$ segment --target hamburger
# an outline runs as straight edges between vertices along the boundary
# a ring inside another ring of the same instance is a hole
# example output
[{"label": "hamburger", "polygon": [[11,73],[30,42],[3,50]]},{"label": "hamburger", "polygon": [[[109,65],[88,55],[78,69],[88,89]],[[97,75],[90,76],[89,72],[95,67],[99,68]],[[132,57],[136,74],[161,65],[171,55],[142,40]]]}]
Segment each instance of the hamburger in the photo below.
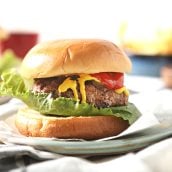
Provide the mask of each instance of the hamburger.
[{"label": "hamburger", "polygon": [[52,137],[66,139],[76,138],[90,140],[97,139],[117,135],[126,129],[139,118],[140,113],[134,105],[128,102],[129,93],[127,89],[124,85],[124,73],[131,71],[131,62],[127,56],[113,43],[103,40],[60,40],[43,43],[37,45],[30,50],[24,59],[18,71],[10,70],[2,74],[2,80],[0,87],[1,95],[7,94],[22,100],[27,105],[19,110],[16,116],[15,123],[20,133],[26,136],[41,137]]}]

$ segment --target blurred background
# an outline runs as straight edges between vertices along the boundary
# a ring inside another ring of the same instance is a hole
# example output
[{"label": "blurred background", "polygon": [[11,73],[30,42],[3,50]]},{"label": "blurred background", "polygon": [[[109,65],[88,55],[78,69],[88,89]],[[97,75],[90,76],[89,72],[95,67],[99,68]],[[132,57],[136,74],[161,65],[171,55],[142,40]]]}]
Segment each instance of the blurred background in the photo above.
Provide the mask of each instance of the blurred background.
[{"label": "blurred background", "polygon": [[[29,49],[34,45],[39,42],[56,39],[77,38],[96,38],[109,40],[119,45],[130,57],[133,63],[133,68],[132,75],[137,75],[158,77],[161,76],[167,81],[172,80],[172,13],[170,0],[127,0],[52,0],[0,0],[0,40],[1,57],[4,57],[4,52],[6,53],[5,57],[13,56],[22,59]],[[8,49],[13,51],[5,51]]]}]

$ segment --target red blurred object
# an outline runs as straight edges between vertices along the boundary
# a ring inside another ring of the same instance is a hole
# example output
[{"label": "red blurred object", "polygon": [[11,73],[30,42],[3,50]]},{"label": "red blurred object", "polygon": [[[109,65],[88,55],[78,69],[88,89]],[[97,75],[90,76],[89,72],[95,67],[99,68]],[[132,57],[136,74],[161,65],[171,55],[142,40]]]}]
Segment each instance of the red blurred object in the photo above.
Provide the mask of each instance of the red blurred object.
[{"label": "red blurred object", "polygon": [[7,49],[12,49],[16,55],[20,58],[23,58],[26,54],[34,45],[38,43],[38,33],[28,32],[10,32],[8,38],[4,40],[1,41],[1,45],[0,46],[1,52],[3,52]]},{"label": "red blurred object", "polygon": [[1,40],[0,43],[0,56],[2,52]]}]

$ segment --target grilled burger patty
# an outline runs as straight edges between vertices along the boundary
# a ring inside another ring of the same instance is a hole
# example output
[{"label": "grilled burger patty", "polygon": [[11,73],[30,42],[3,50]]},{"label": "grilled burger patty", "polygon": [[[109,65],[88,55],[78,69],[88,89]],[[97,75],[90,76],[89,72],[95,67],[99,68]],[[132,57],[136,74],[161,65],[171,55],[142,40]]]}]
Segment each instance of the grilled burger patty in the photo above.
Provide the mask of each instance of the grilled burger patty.
[{"label": "grilled burger patty", "polygon": [[[102,108],[120,105],[126,105],[128,101],[128,96],[127,96],[123,93],[119,94],[117,93],[113,90],[108,88],[100,83],[99,83],[95,81],[86,81],[85,85],[86,95],[86,102],[95,106],[99,108],[102,107]],[[59,94],[58,89],[59,85],[63,83],[63,81],[67,78],[64,76],[57,76],[59,77],[43,78],[35,79],[33,87],[33,91],[37,92],[52,93],[53,98],[61,97],[72,98],[74,97],[73,91],[70,89],[69,88],[66,92],[60,93]],[[77,83],[77,89],[79,98],[81,101],[81,94],[79,88],[79,83]],[[74,75],[70,78],[75,79],[79,76],[76,75]]]}]

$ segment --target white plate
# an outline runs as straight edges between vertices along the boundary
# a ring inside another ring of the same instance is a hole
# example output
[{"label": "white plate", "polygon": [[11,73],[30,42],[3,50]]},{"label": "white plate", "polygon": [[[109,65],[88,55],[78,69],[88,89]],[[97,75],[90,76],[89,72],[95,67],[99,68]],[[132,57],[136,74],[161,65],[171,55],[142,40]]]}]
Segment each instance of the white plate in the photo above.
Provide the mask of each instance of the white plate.
[{"label": "white plate", "polygon": [[9,128],[8,132],[6,129],[3,132],[3,127],[9,127],[1,123],[0,137],[3,142],[10,144],[8,143],[23,145],[27,145],[32,146],[40,150],[44,150],[60,154],[73,155],[86,155],[88,156],[103,155],[120,154],[138,150],[143,148],[152,144],[168,137],[172,136],[172,124],[165,125],[161,124],[155,126],[144,130],[140,132],[125,136],[114,140],[96,141],[87,141],[55,139],[43,138],[41,138],[18,136],[18,134],[11,134],[13,131]]}]

